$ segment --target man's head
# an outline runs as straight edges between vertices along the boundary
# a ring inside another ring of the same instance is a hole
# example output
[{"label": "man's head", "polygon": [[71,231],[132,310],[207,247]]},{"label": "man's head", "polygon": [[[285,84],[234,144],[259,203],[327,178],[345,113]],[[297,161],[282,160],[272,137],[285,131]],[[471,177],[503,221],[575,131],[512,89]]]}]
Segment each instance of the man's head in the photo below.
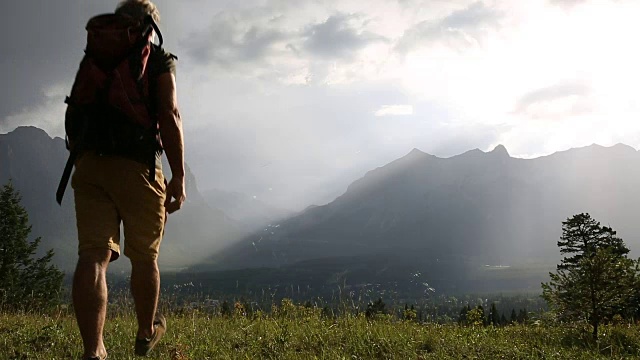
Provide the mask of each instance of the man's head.
[{"label": "man's head", "polygon": [[159,12],[157,8],[151,1],[147,0],[123,0],[117,5],[115,12],[117,14],[123,14],[128,15],[136,19],[143,19],[146,15],[151,15],[154,21],[157,23],[160,21],[160,16]]}]

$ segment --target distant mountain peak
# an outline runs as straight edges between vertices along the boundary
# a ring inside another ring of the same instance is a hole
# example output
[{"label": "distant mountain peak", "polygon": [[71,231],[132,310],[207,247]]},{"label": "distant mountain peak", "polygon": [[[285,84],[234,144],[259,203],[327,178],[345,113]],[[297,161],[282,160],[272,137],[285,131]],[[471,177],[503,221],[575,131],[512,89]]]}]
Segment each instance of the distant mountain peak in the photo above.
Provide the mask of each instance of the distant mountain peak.
[{"label": "distant mountain peak", "polygon": [[51,138],[46,131],[40,128],[33,126],[20,126],[8,133],[12,133],[16,134],[13,136],[21,136],[19,137],[25,136],[29,137],[38,136],[40,137],[45,136],[50,139],[52,139]]},{"label": "distant mountain peak", "polygon": [[413,148],[408,154],[403,157],[408,158],[420,158],[428,156],[430,156],[430,155],[416,148]]},{"label": "distant mountain peak", "polygon": [[408,154],[397,160],[406,161],[413,161],[422,159],[434,156],[420,150],[416,148],[413,148]]},{"label": "distant mountain peak", "polygon": [[475,149],[468,150],[458,155],[452,156],[452,158],[462,157],[466,158],[471,157],[478,157],[483,155],[486,153],[481,150],[477,148],[473,148]]},{"label": "distant mountain peak", "polygon": [[632,150],[633,152],[637,152],[637,150],[631,146],[626,144],[620,143],[618,143],[612,146],[612,148],[627,150]]},{"label": "distant mountain peak", "polygon": [[506,147],[501,144],[497,145],[490,153],[491,154],[502,156],[510,157],[510,156],[506,148]]},{"label": "distant mountain peak", "polygon": [[556,152],[559,154],[569,154],[573,153],[590,154],[588,153],[597,154],[604,154],[611,153],[619,155],[626,154],[632,156],[638,152],[635,148],[626,144],[620,143],[610,146],[604,146],[600,144],[594,143],[587,146],[575,148],[570,149]]}]

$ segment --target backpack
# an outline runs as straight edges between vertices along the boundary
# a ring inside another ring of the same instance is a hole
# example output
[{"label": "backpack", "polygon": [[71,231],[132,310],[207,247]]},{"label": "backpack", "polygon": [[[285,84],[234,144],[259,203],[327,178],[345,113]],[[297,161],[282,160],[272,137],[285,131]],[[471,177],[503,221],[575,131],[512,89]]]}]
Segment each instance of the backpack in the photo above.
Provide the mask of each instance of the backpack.
[{"label": "backpack", "polygon": [[[116,14],[103,14],[91,18],[87,24],[87,43],[84,57],[80,63],[70,95],[65,100],[68,106],[65,117],[66,144],[70,154],[56,193],[56,200],[60,205],[70,176],[73,165],[79,153],[89,150],[94,151],[101,155],[115,155],[127,157],[149,165],[149,181],[155,181],[155,164],[157,155],[162,152],[157,120],[152,110],[149,95],[148,61],[152,46],[161,47],[163,42],[161,33],[151,16],[146,16],[142,22],[126,15]],[[153,29],[158,36],[159,45],[152,44],[151,36]]]}]

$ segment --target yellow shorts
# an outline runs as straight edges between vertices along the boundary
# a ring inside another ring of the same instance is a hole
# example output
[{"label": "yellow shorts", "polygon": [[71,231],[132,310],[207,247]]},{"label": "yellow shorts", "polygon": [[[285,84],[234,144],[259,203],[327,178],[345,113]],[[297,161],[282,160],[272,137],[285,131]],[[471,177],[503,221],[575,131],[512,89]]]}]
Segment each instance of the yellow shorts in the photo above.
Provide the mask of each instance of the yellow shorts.
[{"label": "yellow shorts", "polygon": [[133,261],[156,260],[163,234],[165,219],[165,185],[160,162],[157,162],[155,182],[150,182],[148,177],[149,171],[148,165],[122,157],[102,156],[87,151],[76,160],[74,173],[71,182],[74,192],[79,245],[79,253],[88,249],[112,249],[111,261],[117,260],[120,253],[120,225],[123,225],[125,242],[124,247],[124,254]]}]

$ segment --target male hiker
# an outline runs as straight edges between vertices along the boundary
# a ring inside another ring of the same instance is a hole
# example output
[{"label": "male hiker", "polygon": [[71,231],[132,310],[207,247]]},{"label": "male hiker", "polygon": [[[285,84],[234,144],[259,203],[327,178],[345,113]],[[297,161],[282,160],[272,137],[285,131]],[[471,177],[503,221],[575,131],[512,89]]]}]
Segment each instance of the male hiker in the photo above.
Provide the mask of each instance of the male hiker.
[{"label": "male hiker", "polygon": [[[160,284],[157,259],[167,214],[180,209],[185,199],[185,191],[182,126],[177,104],[175,78],[175,57],[162,49],[162,36],[157,25],[159,13],[155,5],[147,0],[124,0],[117,7],[115,13],[96,16],[89,21],[86,54],[81,63],[70,95],[65,120],[71,164],[76,167],[71,181],[74,192],[79,245],[79,258],[73,279],[72,298],[78,324],[84,347],[83,359],[106,359],[108,354],[102,339],[107,305],[106,271],[109,263],[119,258],[121,252],[120,225],[124,230],[124,255],[131,260],[131,287],[138,324],[137,333],[131,344],[136,355],[146,356],[158,342],[166,330],[166,321],[162,315],[156,314]],[[167,184],[164,179],[160,159],[163,148],[173,175]],[[66,170],[57,196],[60,203],[69,176]]]}]

